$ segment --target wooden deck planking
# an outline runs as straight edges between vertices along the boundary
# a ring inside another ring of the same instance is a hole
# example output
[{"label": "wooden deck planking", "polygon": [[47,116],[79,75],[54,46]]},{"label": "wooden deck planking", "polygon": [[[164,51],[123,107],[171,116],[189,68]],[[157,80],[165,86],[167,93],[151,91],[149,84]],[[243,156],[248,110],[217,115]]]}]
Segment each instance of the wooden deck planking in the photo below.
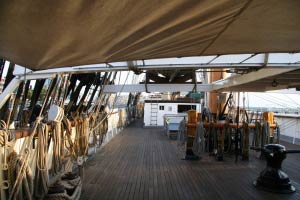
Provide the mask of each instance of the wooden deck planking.
[{"label": "wooden deck planking", "polygon": [[[137,123],[125,129],[87,162],[85,169],[83,190],[81,199],[143,199],[147,200],[166,199],[243,199],[279,199],[288,200],[300,199],[300,158],[299,154],[289,154],[283,165],[284,172],[287,172],[297,189],[297,193],[285,195],[270,193],[258,190],[252,186],[252,182],[256,179],[259,173],[265,167],[265,162],[255,158],[255,152],[251,152],[250,161],[244,161],[234,162],[234,156],[226,156],[224,162],[219,162],[205,153],[200,161],[187,161],[179,159],[176,155],[176,142],[169,140],[162,129],[143,129],[140,124]],[[295,145],[285,144],[288,149],[296,148],[300,147]]]}]

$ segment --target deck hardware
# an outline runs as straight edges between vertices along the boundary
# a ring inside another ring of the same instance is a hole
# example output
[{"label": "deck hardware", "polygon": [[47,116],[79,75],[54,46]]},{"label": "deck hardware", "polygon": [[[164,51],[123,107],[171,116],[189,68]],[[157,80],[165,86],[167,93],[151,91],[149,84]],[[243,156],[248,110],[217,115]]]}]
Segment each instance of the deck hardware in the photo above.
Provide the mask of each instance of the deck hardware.
[{"label": "deck hardware", "polygon": [[83,165],[83,160],[84,162],[83,156],[78,156],[77,160],[77,164],[80,166]]},{"label": "deck hardware", "polygon": [[63,108],[62,108],[57,105],[53,104],[52,106],[51,104],[48,114],[48,120],[56,122],[61,122],[64,116],[64,112]]},{"label": "deck hardware", "polygon": [[2,182],[1,187],[2,189],[7,190],[9,187],[9,181],[5,180],[3,181]]},{"label": "deck hardware", "polygon": [[266,159],[267,163],[266,167],[260,174],[256,181],[253,182],[253,184],[256,188],[272,192],[279,193],[291,193],[295,192],[295,188],[291,183],[290,179],[286,173],[282,171],[281,166],[283,161],[286,157],[286,154],[291,153],[300,153],[300,150],[286,150],[285,146],[278,144],[267,144],[262,148],[258,148],[252,147],[251,149],[257,150],[261,150]]},{"label": "deck hardware", "polygon": [[278,85],[278,83],[275,78],[272,83],[272,87],[277,87]]}]

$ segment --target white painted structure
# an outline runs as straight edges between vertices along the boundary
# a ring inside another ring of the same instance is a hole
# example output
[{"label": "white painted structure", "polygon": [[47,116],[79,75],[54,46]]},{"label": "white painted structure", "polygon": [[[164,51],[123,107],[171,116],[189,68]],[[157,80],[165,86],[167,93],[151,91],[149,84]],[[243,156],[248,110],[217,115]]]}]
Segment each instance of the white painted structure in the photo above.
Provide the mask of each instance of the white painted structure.
[{"label": "white painted structure", "polygon": [[282,140],[295,144],[300,144],[300,115],[286,114],[275,114],[275,120],[278,124],[280,128],[281,137],[281,141]]},{"label": "white painted structure", "polygon": [[174,114],[183,113],[189,110],[194,109],[198,112],[201,110],[200,103],[195,103],[170,100],[171,101],[165,100],[146,100],[144,104],[144,126],[164,126],[164,115],[169,114]]}]

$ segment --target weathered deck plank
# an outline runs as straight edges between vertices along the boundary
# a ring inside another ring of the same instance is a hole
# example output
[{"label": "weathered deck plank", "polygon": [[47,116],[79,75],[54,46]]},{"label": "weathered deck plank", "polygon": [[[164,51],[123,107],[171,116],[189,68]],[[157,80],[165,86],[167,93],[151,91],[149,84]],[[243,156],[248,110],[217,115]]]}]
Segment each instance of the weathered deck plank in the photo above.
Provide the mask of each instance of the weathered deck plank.
[{"label": "weathered deck plank", "polygon": [[[252,185],[252,181],[255,180],[259,173],[265,166],[265,162],[255,158],[255,153],[251,154],[250,161],[240,161],[234,164],[234,158],[227,156],[223,162],[218,162],[213,158],[205,154],[200,161],[190,161],[180,160],[176,155],[176,143],[168,139],[162,129],[143,129],[138,123],[125,129],[117,136],[113,139],[91,159],[86,164],[85,169],[83,190],[81,199],[143,199],[148,200],[157,199],[161,200],[170,199],[239,199],[256,199],[291,200],[300,199],[300,158],[299,154],[288,155],[283,165],[283,169],[287,172],[297,189],[296,193],[287,195],[275,194],[257,190]],[[286,144],[287,148],[300,148],[299,146]]]}]

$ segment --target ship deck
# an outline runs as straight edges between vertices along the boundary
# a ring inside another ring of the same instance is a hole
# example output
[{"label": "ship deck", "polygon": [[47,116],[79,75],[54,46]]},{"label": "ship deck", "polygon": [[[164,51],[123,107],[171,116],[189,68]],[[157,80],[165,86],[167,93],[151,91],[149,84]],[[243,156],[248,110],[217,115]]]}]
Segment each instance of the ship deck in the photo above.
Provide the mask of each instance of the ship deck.
[{"label": "ship deck", "polygon": [[[207,154],[203,154],[202,159],[198,161],[189,161],[179,159],[176,154],[176,141],[168,139],[163,129],[147,128],[142,128],[141,123],[135,122],[121,132],[93,156],[86,164],[84,171],[83,187],[81,199],[143,199],[147,200],[156,199],[218,199],[231,200],[254,199],[258,200],[261,199],[283,200],[288,199],[300,199],[300,158],[299,154],[289,154],[283,164],[283,169],[289,176],[297,190],[294,194],[277,194],[258,190],[251,184],[257,177],[259,173],[265,166],[265,162],[256,158],[256,152],[251,152],[250,160],[234,162],[234,156],[226,156],[222,162],[218,162],[212,157]],[[284,143],[288,149],[300,148],[300,146]]]}]

